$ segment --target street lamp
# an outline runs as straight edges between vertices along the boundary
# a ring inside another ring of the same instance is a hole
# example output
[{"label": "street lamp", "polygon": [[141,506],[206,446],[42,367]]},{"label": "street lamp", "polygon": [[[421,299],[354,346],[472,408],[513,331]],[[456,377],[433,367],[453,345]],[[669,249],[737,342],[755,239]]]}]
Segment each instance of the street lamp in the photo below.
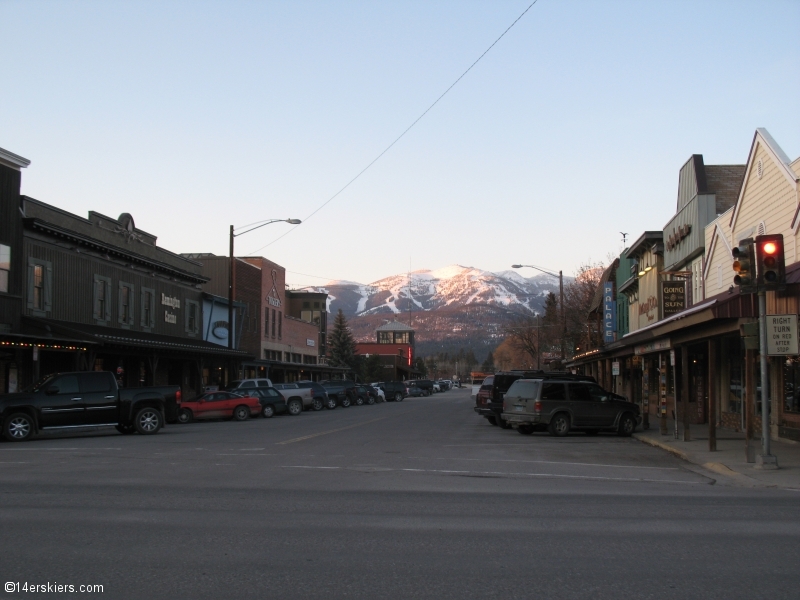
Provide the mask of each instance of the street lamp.
[{"label": "street lamp", "polygon": [[296,219],[271,219],[261,222],[256,222],[241,228],[246,230],[235,233],[234,226],[230,224],[229,255],[229,264],[228,317],[228,347],[233,350],[233,339],[234,335],[233,314],[234,288],[234,268],[235,264],[234,257],[234,238],[240,236],[267,225],[277,222],[285,222],[294,225],[300,224],[302,220]]},{"label": "street lamp", "polygon": [[537,266],[531,265],[514,264],[511,268],[516,269],[525,267],[532,268],[551,276],[558,277],[560,290],[560,305],[562,321],[562,333],[561,356],[563,362],[565,359],[566,333],[566,313],[564,305],[563,275],[561,269],[557,275],[554,273]]}]

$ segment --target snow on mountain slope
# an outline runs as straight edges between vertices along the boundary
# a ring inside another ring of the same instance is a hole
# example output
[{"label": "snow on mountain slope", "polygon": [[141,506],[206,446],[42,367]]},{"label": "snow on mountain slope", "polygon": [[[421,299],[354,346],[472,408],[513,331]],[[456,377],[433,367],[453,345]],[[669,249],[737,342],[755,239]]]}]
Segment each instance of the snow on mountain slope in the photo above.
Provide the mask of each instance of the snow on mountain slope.
[{"label": "snow on mountain slope", "polygon": [[409,312],[432,311],[445,307],[455,307],[477,304],[496,305],[511,309],[519,309],[535,312],[543,312],[544,297],[551,291],[558,292],[558,279],[542,274],[527,279],[515,271],[505,271],[496,273],[459,265],[451,265],[437,270],[422,270],[390,276],[367,285],[346,281],[333,281],[315,290],[328,292],[333,297],[329,303],[329,310],[336,312],[340,307],[347,316],[363,316],[377,314],[400,314]]}]

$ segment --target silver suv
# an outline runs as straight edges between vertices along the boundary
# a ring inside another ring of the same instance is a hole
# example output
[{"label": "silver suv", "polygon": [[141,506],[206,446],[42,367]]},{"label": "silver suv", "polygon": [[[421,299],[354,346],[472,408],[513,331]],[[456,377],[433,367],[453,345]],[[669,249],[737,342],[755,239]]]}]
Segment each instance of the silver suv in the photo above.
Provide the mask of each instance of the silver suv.
[{"label": "silver suv", "polygon": [[538,430],[547,430],[551,435],[565,436],[572,430],[581,430],[590,436],[602,431],[611,431],[623,436],[630,436],[642,420],[639,407],[620,396],[604,390],[598,385],[592,382],[553,379],[520,379],[514,382],[504,395],[502,419],[523,434],[530,434]]}]

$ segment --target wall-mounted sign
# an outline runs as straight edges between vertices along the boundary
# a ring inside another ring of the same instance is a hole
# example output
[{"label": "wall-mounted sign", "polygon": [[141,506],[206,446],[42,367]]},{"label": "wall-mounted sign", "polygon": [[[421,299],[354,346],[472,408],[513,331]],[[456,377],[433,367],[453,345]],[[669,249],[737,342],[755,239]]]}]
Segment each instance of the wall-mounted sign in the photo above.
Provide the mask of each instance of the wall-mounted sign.
[{"label": "wall-mounted sign", "polygon": [[673,229],[672,234],[668,238],[666,242],[666,246],[668,250],[672,250],[684,239],[690,234],[692,228],[691,224],[686,224]]},{"label": "wall-mounted sign", "polygon": [[166,323],[175,324],[177,324],[177,315],[168,311],[164,310],[164,319]]},{"label": "wall-mounted sign", "polygon": [[281,307],[281,303],[280,296],[278,290],[278,274],[277,270],[273,269],[271,273],[273,283],[271,289],[266,298],[266,299],[271,306],[277,307]]},{"label": "wall-mounted sign", "polygon": [[620,363],[616,361],[615,361],[613,362],[612,363],[612,376],[619,376],[620,374]]},{"label": "wall-mounted sign", "polygon": [[767,356],[787,356],[798,355],[798,346],[797,315],[766,315]]},{"label": "wall-mounted sign", "polygon": [[661,294],[663,306],[663,316],[667,317],[680,312],[686,308],[686,281],[661,281]]},{"label": "wall-mounted sign", "polygon": [[604,282],[603,303],[603,320],[604,342],[609,343],[615,341],[615,335],[617,326],[616,319],[616,303],[613,292],[614,288],[613,282]]},{"label": "wall-mounted sign", "polygon": [[168,296],[162,293],[161,296],[161,305],[168,306],[175,309],[179,309],[181,304],[179,298],[175,297]]},{"label": "wall-mounted sign", "polygon": [[307,338],[306,342],[308,347],[314,347],[315,345],[315,340],[308,338]]},{"label": "wall-mounted sign", "polygon": [[218,339],[222,340],[226,340],[229,334],[228,331],[228,321],[217,321],[212,324],[212,335]]},{"label": "wall-mounted sign", "polygon": [[671,343],[670,339],[666,339],[650,342],[645,344],[639,345],[635,347],[635,355],[641,355],[671,349]]},{"label": "wall-mounted sign", "polygon": [[[644,326],[656,320],[658,313],[658,298],[654,296],[649,296],[646,301],[639,303],[640,326]],[[642,322],[643,318],[646,322]]]}]

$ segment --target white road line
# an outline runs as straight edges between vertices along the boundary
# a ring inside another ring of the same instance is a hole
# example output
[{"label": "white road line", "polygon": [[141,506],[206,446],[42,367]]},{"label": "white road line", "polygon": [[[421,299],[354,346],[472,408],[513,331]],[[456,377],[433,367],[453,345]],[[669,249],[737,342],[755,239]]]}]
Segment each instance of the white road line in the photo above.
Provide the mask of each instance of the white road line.
[{"label": "white road line", "polygon": [[280,468],[292,468],[313,469],[317,469],[334,470],[342,468],[340,467],[313,466],[291,465],[284,465]]},{"label": "white road line", "polygon": [[404,411],[406,412],[393,415],[389,415],[375,419],[350,425],[348,426],[332,430],[325,431],[296,438],[276,443],[276,445],[284,445],[317,437],[358,427],[399,415],[405,414],[410,411]]},{"label": "white road line", "polygon": [[218,453],[217,456],[278,456],[277,454],[259,453]]},{"label": "white road line", "polygon": [[507,462],[524,463],[547,464],[586,466],[611,467],[616,468],[646,469],[663,470],[680,470],[680,468],[674,467],[656,467],[629,465],[618,465],[594,463],[585,463],[557,461],[531,460],[500,459],[482,458],[458,458],[436,457],[404,457],[408,459],[431,460],[451,460],[474,461],[497,462]]},{"label": "white road line", "polygon": [[72,448],[45,447],[41,448],[8,448],[4,451],[52,451],[75,450],[81,451],[108,450],[121,450],[121,448],[97,448],[93,447],[81,448]]},{"label": "white road line", "polygon": [[0,464],[30,464],[29,461],[0,461]]}]

